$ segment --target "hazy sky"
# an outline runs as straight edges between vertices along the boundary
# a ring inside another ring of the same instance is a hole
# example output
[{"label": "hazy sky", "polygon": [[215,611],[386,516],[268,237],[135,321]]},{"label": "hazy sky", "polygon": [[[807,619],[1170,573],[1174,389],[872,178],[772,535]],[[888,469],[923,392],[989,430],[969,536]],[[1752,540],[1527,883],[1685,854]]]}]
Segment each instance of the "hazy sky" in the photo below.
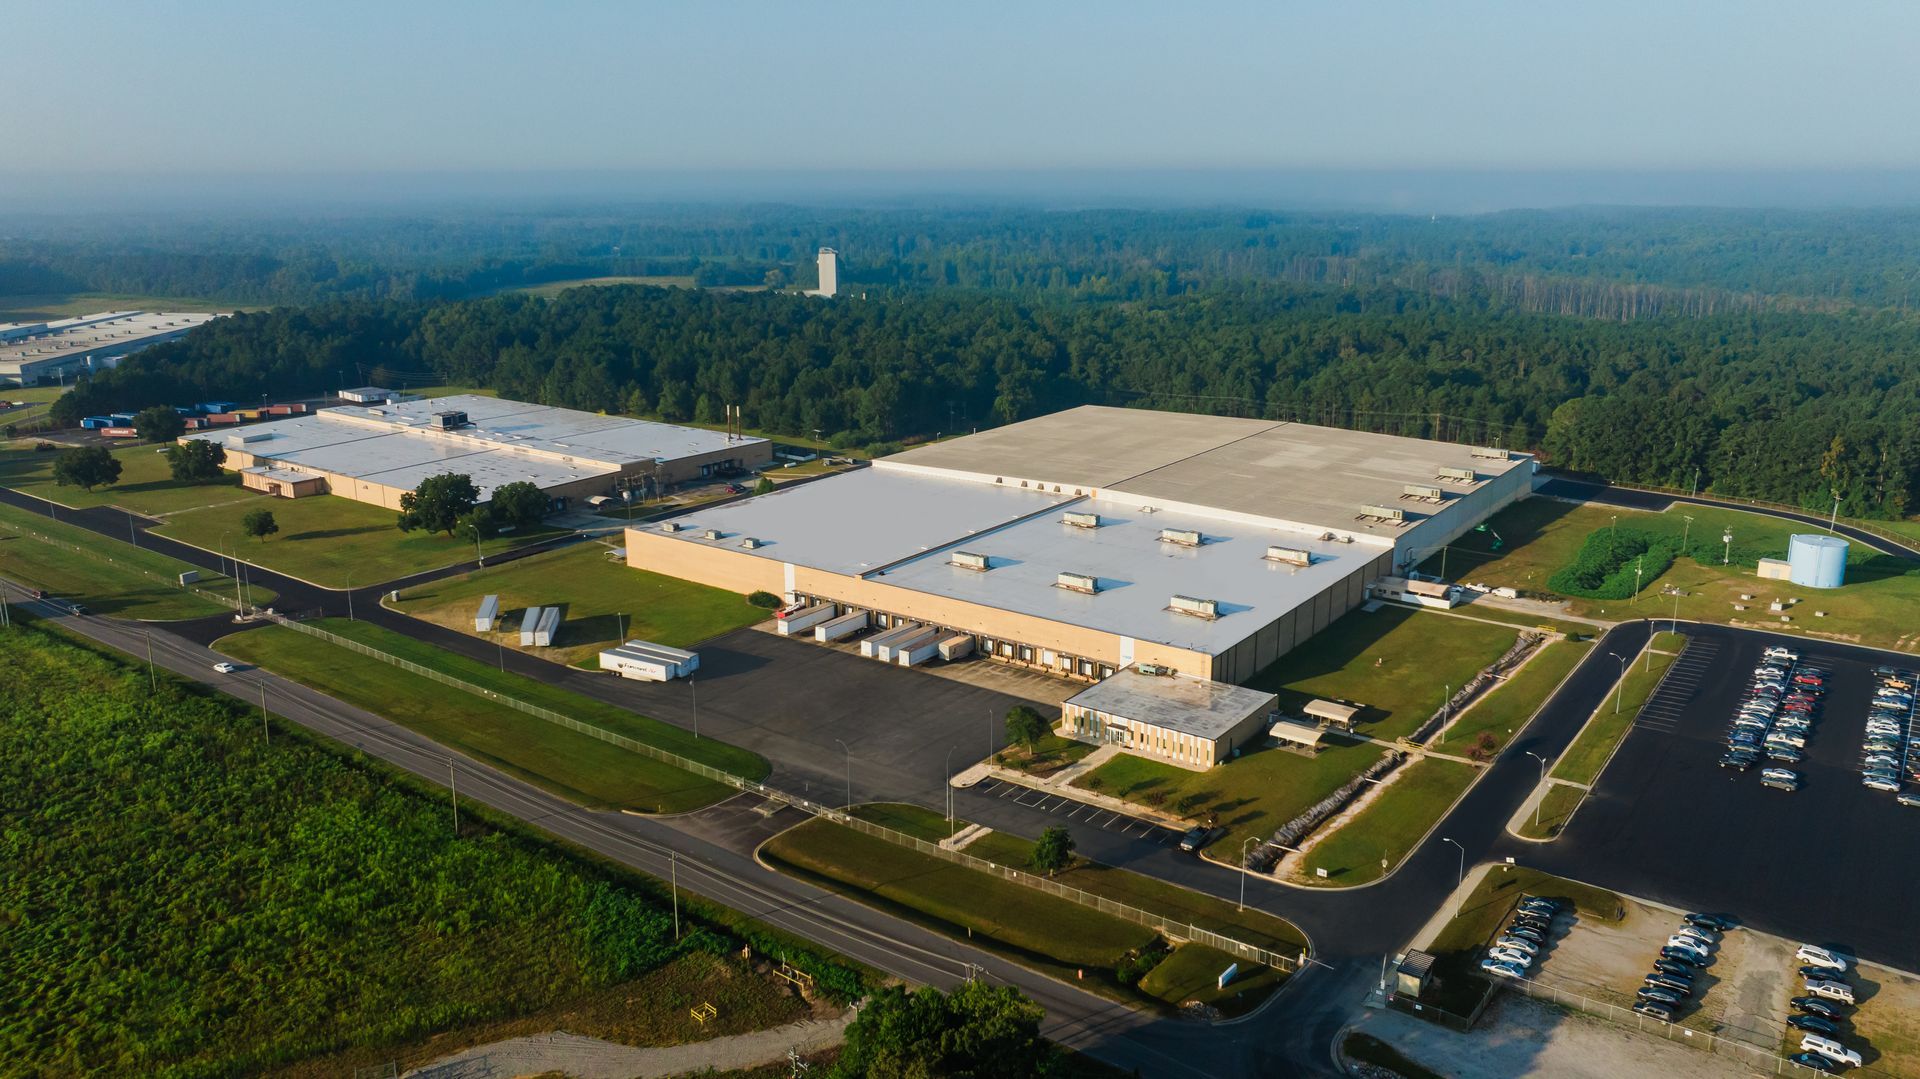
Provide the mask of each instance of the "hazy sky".
[{"label": "hazy sky", "polygon": [[0,32],[0,173],[118,172],[659,169],[1254,168],[1909,168],[1920,165],[1920,2],[1627,2],[1620,0],[1194,3],[780,2],[569,3],[546,0],[215,2],[10,0]]}]

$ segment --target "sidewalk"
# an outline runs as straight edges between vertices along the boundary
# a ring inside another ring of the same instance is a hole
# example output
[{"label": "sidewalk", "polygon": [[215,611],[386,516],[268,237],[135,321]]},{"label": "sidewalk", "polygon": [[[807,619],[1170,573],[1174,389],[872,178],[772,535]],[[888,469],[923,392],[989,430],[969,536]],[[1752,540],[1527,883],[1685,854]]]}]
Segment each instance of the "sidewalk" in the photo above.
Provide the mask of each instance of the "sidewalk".
[{"label": "sidewalk", "polygon": [[489,1079],[496,1077],[558,1073],[577,1079],[630,1079],[745,1069],[783,1059],[791,1048],[807,1054],[840,1044],[855,1012],[851,1009],[832,1020],[807,1020],[768,1030],[667,1047],[634,1047],[564,1032],[516,1038],[475,1047],[440,1059],[404,1074],[425,1079]]}]

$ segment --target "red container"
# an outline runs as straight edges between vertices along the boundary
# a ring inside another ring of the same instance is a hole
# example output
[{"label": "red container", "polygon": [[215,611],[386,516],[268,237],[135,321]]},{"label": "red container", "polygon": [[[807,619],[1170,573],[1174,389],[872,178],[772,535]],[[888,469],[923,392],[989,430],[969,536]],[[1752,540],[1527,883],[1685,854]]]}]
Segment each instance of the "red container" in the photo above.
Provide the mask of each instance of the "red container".
[{"label": "red container", "polygon": [[138,438],[138,431],[132,427],[117,426],[99,429],[99,434],[106,438]]},{"label": "red container", "polygon": [[291,405],[280,404],[267,406],[264,410],[264,414],[279,416],[292,415],[293,409]]},{"label": "red container", "polygon": [[240,423],[240,417],[233,413],[214,413],[204,417],[209,425],[234,425]]}]

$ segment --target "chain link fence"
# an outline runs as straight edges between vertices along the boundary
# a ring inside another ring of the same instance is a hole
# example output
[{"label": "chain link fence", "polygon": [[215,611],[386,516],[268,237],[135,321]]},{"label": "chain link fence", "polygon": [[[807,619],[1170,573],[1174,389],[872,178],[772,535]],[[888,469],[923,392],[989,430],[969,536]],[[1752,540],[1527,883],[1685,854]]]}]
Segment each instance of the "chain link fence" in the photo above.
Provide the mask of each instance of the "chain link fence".
[{"label": "chain link fence", "polygon": [[[8,525],[4,531],[9,533],[29,537],[36,541],[81,555],[92,560],[119,566],[168,587],[181,589],[237,610],[245,609],[233,596],[200,583],[181,584],[177,576],[171,577],[151,571],[133,563],[104,555],[95,550],[60,539],[26,527]],[[205,572],[192,567],[188,568],[197,572]]]},{"label": "chain link fence", "polygon": [[1211,946],[1235,957],[1262,964],[1285,973],[1296,971],[1305,960],[1305,951],[1289,955],[1081,890],[1046,878],[943,847],[713,767],[537,705],[530,704],[348,638],[274,613],[264,615],[278,625],[394,666],[434,682],[465,692],[746,792],[783,803],[812,815],[910,849],[1032,888],[1159,931],[1172,938]]}]

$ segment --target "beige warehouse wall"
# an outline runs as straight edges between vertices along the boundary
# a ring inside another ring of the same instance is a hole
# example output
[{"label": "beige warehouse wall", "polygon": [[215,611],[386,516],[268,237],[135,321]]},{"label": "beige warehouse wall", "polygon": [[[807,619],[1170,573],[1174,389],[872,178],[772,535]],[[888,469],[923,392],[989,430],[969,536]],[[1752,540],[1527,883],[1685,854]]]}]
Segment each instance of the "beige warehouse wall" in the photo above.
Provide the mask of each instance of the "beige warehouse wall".
[{"label": "beige warehouse wall", "polygon": [[632,568],[642,569],[742,594],[762,590],[779,594],[785,591],[783,563],[740,551],[689,542],[658,532],[658,524],[647,529],[627,528],[624,533],[627,563]]}]

